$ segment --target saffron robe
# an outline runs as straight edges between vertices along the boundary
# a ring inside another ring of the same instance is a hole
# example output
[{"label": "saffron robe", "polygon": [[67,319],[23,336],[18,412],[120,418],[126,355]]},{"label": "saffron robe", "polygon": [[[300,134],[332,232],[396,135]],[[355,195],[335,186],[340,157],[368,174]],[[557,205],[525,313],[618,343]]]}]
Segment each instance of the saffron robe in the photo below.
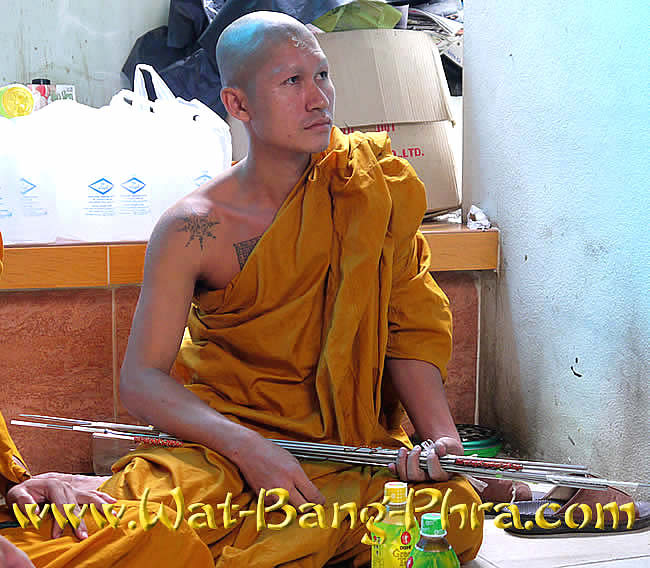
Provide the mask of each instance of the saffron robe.
[{"label": "saffron robe", "polygon": [[[6,424],[0,412],[0,495],[5,496],[8,488],[9,483],[17,484],[29,478],[30,476],[26,468],[19,464],[25,464],[23,459],[8,432]],[[0,251],[0,274],[2,267],[2,254]],[[0,248],[1,246],[1,237],[0,239]]]},{"label": "saffron robe", "polygon": [[[384,357],[415,359],[434,363],[444,375],[451,350],[451,317],[447,300],[429,274],[429,249],[418,229],[426,206],[423,186],[408,162],[393,156],[387,136],[355,133],[347,137],[334,128],[328,150],[314,157],[241,270],[223,290],[197,290],[176,365],[191,391],[220,413],[269,437],[312,441],[398,447],[409,442],[399,426],[401,409],[393,388],[383,380]],[[181,486],[186,502],[209,504],[217,512],[229,492],[239,511],[255,509],[257,499],[232,462],[213,451],[195,444],[181,448],[144,448],[119,460],[113,467],[115,474],[102,488],[119,498],[138,499],[148,487],[154,500],[172,505],[170,490]],[[303,528],[296,522],[279,532],[266,529],[258,533],[254,516],[241,519],[234,512],[235,526],[199,529],[198,534],[210,547],[219,567],[321,566],[350,558],[358,567],[369,562],[370,548],[360,541],[366,529],[361,522],[353,529],[347,520],[339,529]],[[327,525],[331,521],[333,503],[355,502],[360,508],[382,498],[384,482],[394,479],[385,468],[357,467],[321,462],[303,462],[303,468],[326,498]],[[447,537],[463,562],[475,557],[482,539],[482,526],[460,530],[456,518]],[[481,503],[465,479],[456,478],[435,488],[452,490],[450,505]]]}]

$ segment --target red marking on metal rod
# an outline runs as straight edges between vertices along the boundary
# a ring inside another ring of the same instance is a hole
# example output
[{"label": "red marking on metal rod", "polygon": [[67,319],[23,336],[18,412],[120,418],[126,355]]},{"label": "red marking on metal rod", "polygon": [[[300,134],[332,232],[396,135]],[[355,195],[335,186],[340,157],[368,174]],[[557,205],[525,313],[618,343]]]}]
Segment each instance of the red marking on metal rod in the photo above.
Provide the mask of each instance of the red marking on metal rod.
[{"label": "red marking on metal rod", "polygon": [[182,447],[182,442],[175,440],[162,439],[137,436],[133,438],[135,442],[160,446],[165,447]]}]

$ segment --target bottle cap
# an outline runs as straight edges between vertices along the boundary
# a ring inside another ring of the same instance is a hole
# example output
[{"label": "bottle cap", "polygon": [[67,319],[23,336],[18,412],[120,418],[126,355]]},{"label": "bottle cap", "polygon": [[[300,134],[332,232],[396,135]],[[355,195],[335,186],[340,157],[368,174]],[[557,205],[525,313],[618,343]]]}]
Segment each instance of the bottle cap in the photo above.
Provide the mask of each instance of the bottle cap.
[{"label": "bottle cap", "polygon": [[49,85],[51,84],[51,80],[42,78],[32,79],[32,84],[41,85]]},{"label": "bottle cap", "polygon": [[384,497],[390,497],[389,504],[399,504],[406,503],[407,499],[408,487],[407,483],[403,482],[387,482],[384,487]]},{"label": "bottle cap", "polygon": [[13,118],[30,114],[32,112],[34,104],[34,99],[31,91],[24,86],[19,84],[11,84],[0,89],[0,115],[9,118]]},{"label": "bottle cap", "polygon": [[439,537],[448,534],[442,529],[441,516],[439,513],[426,513],[422,515],[420,523],[420,534],[424,536]]}]

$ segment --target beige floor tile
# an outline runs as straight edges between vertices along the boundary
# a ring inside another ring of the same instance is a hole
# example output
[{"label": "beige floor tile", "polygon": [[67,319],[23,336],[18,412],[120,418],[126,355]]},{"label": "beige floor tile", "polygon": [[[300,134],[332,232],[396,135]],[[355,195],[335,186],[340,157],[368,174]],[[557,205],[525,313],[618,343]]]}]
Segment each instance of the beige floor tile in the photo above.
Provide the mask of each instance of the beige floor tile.
[{"label": "beige floor tile", "polygon": [[499,568],[497,565],[483,558],[479,555],[476,559],[473,560],[468,563],[462,564],[463,568]]},{"label": "beige floor tile", "polygon": [[[613,561],[631,560],[629,566],[650,567],[645,558],[650,552],[650,530],[625,534],[540,537],[520,537],[509,534],[495,527],[491,519],[487,519],[483,544],[480,553],[481,558],[487,560],[499,568],[565,568],[593,564],[598,568],[612,565]],[[629,568],[625,563],[619,566]]]},{"label": "beige floor tile", "polygon": [[650,556],[647,555],[642,557],[630,558],[619,560],[609,560],[604,562],[572,564],[565,566],[573,568],[650,568]]}]

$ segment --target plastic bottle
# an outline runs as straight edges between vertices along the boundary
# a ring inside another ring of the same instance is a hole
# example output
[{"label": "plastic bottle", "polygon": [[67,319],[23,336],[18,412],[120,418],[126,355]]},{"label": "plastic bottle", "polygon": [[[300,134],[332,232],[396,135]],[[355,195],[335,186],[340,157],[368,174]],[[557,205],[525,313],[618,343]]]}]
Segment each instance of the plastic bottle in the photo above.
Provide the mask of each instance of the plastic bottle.
[{"label": "plastic bottle", "polygon": [[424,513],[421,518],[420,539],[419,539],[406,563],[406,568],[459,568],[460,564],[458,559],[454,551],[445,538],[447,533],[442,528],[441,518],[439,513]]},{"label": "plastic bottle", "polygon": [[385,532],[385,541],[379,545],[377,536],[373,535],[373,540],[378,543],[372,545],[372,568],[405,568],[407,560],[419,535],[417,522],[407,530],[405,524],[405,513],[408,489],[407,483],[401,482],[387,482],[384,488],[384,498],[390,498],[387,507],[386,515],[383,521],[374,524]]},{"label": "plastic bottle", "polygon": [[31,85],[27,86],[27,87],[34,96],[34,111],[38,110],[52,102],[52,95],[56,90],[49,79],[41,78],[33,79]]}]

